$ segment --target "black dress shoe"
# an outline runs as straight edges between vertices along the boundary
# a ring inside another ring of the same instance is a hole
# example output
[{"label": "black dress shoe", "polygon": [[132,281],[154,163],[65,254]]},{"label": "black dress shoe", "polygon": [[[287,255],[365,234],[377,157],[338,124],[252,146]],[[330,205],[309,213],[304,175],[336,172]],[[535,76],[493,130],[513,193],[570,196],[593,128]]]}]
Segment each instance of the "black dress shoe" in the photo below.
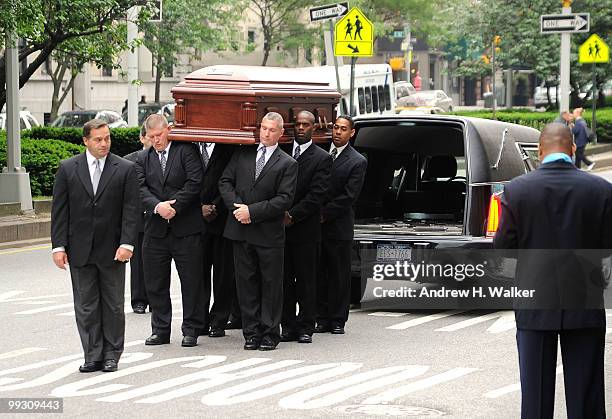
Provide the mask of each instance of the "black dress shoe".
[{"label": "black dress shoe", "polygon": [[225,330],[221,328],[211,328],[208,334],[208,336],[213,338],[220,337],[224,337],[225,335]]},{"label": "black dress shoe", "polygon": [[268,351],[275,350],[277,345],[277,344],[273,342],[270,338],[266,337],[260,342],[259,349],[261,351]]},{"label": "black dress shoe", "polygon": [[280,342],[288,342],[297,341],[298,337],[295,333],[285,332],[281,334]]},{"label": "black dress shoe", "polygon": [[236,319],[231,319],[233,320],[229,320],[226,325],[225,330],[240,329],[242,329],[242,325],[241,321]]},{"label": "black dress shoe", "polygon": [[322,324],[317,324],[315,327],[314,332],[317,333],[326,333],[331,331],[331,329],[328,325]]},{"label": "black dress shoe", "polygon": [[104,360],[104,364],[102,370],[104,372],[113,372],[117,371],[118,367],[118,364],[116,360],[112,359]]},{"label": "black dress shoe", "polygon": [[258,349],[260,345],[260,341],[256,338],[249,338],[245,340],[244,349],[247,350],[256,350]]},{"label": "black dress shoe", "polygon": [[197,337],[195,336],[187,336],[187,335],[183,337],[182,341],[181,346],[186,347],[192,347],[197,346]]},{"label": "black dress shoe", "polygon": [[338,325],[334,325],[333,327],[332,325],[331,332],[333,334],[345,334],[345,331],[343,326]]},{"label": "black dress shoe", "polygon": [[312,343],[312,336],[308,334],[300,334],[297,339],[298,343]]},{"label": "black dress shoe", "polygon": [[153,334],[148,338],[146,339],[145,344],[146,345],[159,345],[166,344],[170,343],[170,338],[171,337],[162,335]]},{"label": "black dress shoe", "polygon": [[90,362],[86,362],[78,368],[81,373],[88,373],[102,370],[103,366],[103,363],[99,361],[95,362],[91,361]]},{"label": "black dress shoe", "polygon": [[136,303],[133,307],[133,312],[137,314],[145,314],[147,306],[146,304],[142,303]]}]

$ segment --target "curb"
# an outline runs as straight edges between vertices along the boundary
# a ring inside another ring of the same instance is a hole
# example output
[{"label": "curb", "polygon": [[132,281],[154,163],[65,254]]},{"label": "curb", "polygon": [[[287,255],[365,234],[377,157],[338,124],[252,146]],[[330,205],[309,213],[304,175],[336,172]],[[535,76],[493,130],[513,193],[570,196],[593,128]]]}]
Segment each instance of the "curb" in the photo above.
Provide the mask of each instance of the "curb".
[{"label": "curb", "polygon": [[22,248],[27,247],[39,245],[49,245],[49,252],[51,249],[51,240],[49,236],[44,238],[32,239],[0,243],[0,251],[10,249]]}]

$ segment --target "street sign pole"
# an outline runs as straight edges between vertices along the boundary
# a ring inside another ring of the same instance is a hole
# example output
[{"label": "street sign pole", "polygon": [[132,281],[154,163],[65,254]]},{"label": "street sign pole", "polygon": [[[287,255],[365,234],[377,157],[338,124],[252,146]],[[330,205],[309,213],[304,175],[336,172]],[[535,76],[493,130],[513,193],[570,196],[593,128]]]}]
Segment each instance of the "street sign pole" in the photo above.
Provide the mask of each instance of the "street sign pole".
[{"label": "street sign pole", "polygon": [[351,57],[351,63],[350,84],[350,106],[349,104],[350,112],[350,116],[355,116],[356,113],[354,103],[354,95],[355,73],[355,66],[357,59],[357,57]]},{"label": "street sign pole", "polygon": [[[340,94],[342,92],[341,87],[339,73],[338,63],[338,59],[334,52],[332,53],[335,70],[336,82],[337,90]],[[329,28],[331,40],[331,45],[332,51],[334,46],[334,31],[335,19],[333,20],[329,19]],[[346,114],[348,111],[344,108],[344,104],[341,98],[339,105],[339,109],[341,114]]]},{"label": "street sign pole", "polygon": [[596,85],[596,65],[594,62],[592,65],[592,108],[591,131],[595,134],[594,141],[595,145],[597,143],[596,126],[596,105],[597,99],[596,94],[597,90]]},{"label": "street sign pole", "polygon": [[491,54],[492,60],[491,58],[492,70],[492,92],[493,96],[492,109],[493,118],[495,121],[496,117],[496,77],[495,54],[495,41],[492,41],[491,46]]},{"label": "street sign pole", "polygon": [[[571,33],[562,33],[561,36],[560,65],[560,104],[559,113],[565,110],[569,110],[570,84],[570,45]],[[562,8],[562,14],[571,14],[571,2],[564,2],[564,6],[568,6]]]},{"label": "street sign pole", "polygon": [[[128,107],[128,126],[133,127],[138,126],[138,87],[138,52],[136,48],[133,48],[128,51]],[[128,10],[127,17],[127,39],[128,45],[132,45],[138,36],[138,27],[136,22],[139,12],[139,7],[135,6]]]},{"label": "street sign pole", "polygon": [[33,209],[29,174],[21,164],[20,120],[19,109],[19,63],[17,43],[14,35],[8,32],[5,39],[6,85],[7,143],[7,167],[3,167],[0,177],[0,203],[20,203],[21,211],[29,212]]}]

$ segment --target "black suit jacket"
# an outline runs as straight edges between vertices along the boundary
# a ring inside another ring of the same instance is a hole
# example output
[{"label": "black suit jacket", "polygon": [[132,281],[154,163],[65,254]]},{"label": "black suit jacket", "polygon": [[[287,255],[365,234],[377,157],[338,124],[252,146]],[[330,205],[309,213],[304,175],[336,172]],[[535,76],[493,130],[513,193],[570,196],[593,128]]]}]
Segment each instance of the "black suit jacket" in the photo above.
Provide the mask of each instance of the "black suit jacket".
[{"label": "black suit jacket", "polygon": [[111,153],[107,156],[98,187],[96,195],[94,196],[86,155],[84,153],[61,162],[54,182],[52,212],[51,235],[53,248],[65,246],[70,264],[78,268],[90,262],[106,265],[113,264],[116,251],[121,244],[135,245],[137,237],[138,203],[138,184],[133,163]]},{"label": "black suit jacket", "polygon": [[[319,242],[321,238],[320,211],[326,196],[330,180],[332,161],[331,156],[313,142],[298,159],[298,171],[296,191],[293,205],[288,211],[294,223],[286,228],[286,241],[290,243]],[[293,143],[283,147],[289,155],[293,154]]]},{"label": "black suit jacket", "polygon": [[[164,238],[169,227],[178,238],[201,232],[203,228],[203,222],[199,198],[201,190],[202,176],[202,166],[198,150],[192,143],[172,142],[167,160],[165,172],[163,176],[158,154],[153,147],[138,155],[138,160],[136,166],[140,187],[141,198],[146,212],[145,227],[145,233],[157,238]],[[176,199],[176,203],[171,206],[176,210],[176,215],[169,222],[153,212],[159,202]]]},{"label": "black suit jacket", "polygon": [[603,179],[578,170],[573,164],[564,162],[553,162],[542,165],[536,170],[515,179],[505,186],[502,201],[502,214],[500,224],[494,239],[495,247],[505,249],[519,249],[516,278],[521,287],[533,287],[540,296],[537,304],[543,303],[548,310],[515,310],[517,327],[522,329],[541,330],[555,330],[597,327],[605,327],[605,311],[597,309],[583,310],[573,308],[586,307],[591,308],[602,302],[602,289],[604,281],[599,260],[610,252],[602,249],[612,249],[612,185]]},{"label": "black suit jacket", "polygon": [[323,237],[336,240],[352,240],[354,233],[354,211],[353,206],[358,197],[364,182],[368,161],[349,144],[348,144],[332,164],[331,181],[328,189],[326,202],[323,207],[321,212],[323,219]]},{"label": "black suit jacket", "polygon": [[[138,219],[137,226],[137,230],[140,234],[144,232],[145,214],[142,203],[140,199],[140,195],[139,193],[138,206],[138,211],[141,216]],[[147,150],[138,150],[124,156],[123,158],[132,162],[135,163],[137,162],[139,153],[145,153]],[[136,176],[136,172],[134,172]]]},{"label": "black suit jacket", "polygon": [[222,235],[225,227],[226,219],[228,212],[224,204],[219,191],[218,182],[234,151],[235,145],[220,144],[216,144],[213,152],[206,167],[203,172],[203,177],[202,188],[200,196],[200,201],[202,205],[207,204],[215,204],[218,216],[211,222],[204,220],[204,232],[209,234]]},{"label": "black suit jacket", "polygon": [[[283,247],[285,242],[285,232],[283,223],[285,211],[289,209],[294,199],[297,177],[297,162],[278,147],[270,157],[257,180],[254,181],[257,147],[242,147],[235,152],[223,173],[219,182],[219,189],[224,202],[230,213],[227,218],[224,234],[228,239],[239,241],[245,241],[253,245],[265,247]],[[234,203],[248,204],[251,223],[244,225],[238,222],[231,213],[234,208]]]}]

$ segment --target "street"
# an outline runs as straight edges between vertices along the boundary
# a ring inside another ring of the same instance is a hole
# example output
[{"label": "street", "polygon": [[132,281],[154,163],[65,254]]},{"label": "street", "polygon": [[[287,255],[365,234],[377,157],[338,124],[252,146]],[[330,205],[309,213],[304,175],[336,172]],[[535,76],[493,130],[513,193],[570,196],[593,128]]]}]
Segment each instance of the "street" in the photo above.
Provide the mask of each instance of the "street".
[{"label": "street", "polygon": [[[0,282],[0,315],[3,319],[0,351],[0,397],[63,397],[65,417],[182,417],[193,414],[211,417],[272,417],[446,416],[452,418],[514,418],[519,416],[520,394],[513,316],[512,312],[383,312],[353,311],[347,324],[347,335],[315,334],[313,344],[281,343],[275,352],[244,351],[241,330],[232,330],[223,338],[200,337],[197,348],[180,347],[180,290],[174,269],[172,287],[174,318],[171,344],[157,347],[145,346],[143,341],[150,333],[149,314],[139,315],[130,312],[129,285],[126,289],[126,348],[116,373],[81,374],[77,370],[83,359],[74,318],[69,274],[52,265],[49,244],[25,248],[0,251],[2,278]],[[562,371],[559,367],[555,413],[558,418],[565,417]],[[607,359],[612,358],[612,310],[608,310]],[[612,363],[607,362],[605,387],[612,388]],[[607,398],[608,411],[612,411],[612,398]]]}]

